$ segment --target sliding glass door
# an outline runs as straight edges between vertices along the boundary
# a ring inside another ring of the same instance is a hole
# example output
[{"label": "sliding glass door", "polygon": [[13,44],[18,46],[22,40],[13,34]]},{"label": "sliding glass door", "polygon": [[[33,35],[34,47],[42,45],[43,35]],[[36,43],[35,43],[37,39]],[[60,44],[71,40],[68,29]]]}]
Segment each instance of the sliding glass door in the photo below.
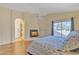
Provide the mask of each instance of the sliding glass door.
[{"label": "sliding glass door", "polygon": [[61,36],[62,35],[61,28],[61,22],[58,22],[54,23],[54,27],[53,25],[54,29],[54,35],[57,36]]},{"label": "sliding glass door", "polygon": [[60,36],[65,37],[71,32],[72,28],[72,20],[70,19],[62,21],[55,21],[53,24],[53,32],[55,36]]}]

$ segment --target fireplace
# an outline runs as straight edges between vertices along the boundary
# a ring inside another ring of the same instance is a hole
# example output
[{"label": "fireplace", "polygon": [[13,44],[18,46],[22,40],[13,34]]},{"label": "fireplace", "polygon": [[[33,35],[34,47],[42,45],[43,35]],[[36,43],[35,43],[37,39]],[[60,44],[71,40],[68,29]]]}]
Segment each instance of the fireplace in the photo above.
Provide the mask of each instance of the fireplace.
[{"label": "fireplace", "polygon": [[31,29],[30,32],[30,37],[38,37],[38,30],[36,29]]}]

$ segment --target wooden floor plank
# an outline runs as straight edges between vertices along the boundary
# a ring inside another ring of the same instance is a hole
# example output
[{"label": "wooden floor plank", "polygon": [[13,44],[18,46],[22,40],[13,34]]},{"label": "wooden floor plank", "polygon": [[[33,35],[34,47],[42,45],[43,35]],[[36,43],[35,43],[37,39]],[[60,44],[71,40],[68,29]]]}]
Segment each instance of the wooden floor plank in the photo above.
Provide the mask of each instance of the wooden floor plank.
[{"label": "wooden floor plank", "polygon": [[[14,51],[15,45],[15,43],[10,43],[12,44],[0,45],[0,55],[15,55]],[[71,52],[67,52],[69,53],[63,53],[66,55],[78,55],[79,53]],[[26,41],[25,46],[26,44],[26,51],[27,49],[31,43],[31,41]],[[28,55],[27,51],[26,53],[25,51],[26,55]]]},{"label": "wooden floor plank", "polygon": [[[11,44],[0,45],[0,55],[16,55],[14,53],[15,43],[11,43]],[[26,45],[25,43],[26,47],[26,49],[27,49],[31,42],[32,41],[26,41]],[[27,55],[27,52],[26,53]]]}]

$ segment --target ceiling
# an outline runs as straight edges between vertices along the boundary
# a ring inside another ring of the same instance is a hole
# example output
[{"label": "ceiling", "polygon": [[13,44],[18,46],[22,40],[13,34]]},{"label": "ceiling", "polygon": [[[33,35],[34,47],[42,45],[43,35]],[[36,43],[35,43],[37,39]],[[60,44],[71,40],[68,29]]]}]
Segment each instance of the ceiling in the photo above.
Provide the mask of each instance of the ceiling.
[{"label": "ceiling", "polygon": [[24,12],[31,12],[35,14],[45,14],[43,15],[50,13],[57,13],[64,12],[75,11],[79,10],[79,3],[7,3],[1,4],[0,2],[0,6],[1,6],[11,9]]}]

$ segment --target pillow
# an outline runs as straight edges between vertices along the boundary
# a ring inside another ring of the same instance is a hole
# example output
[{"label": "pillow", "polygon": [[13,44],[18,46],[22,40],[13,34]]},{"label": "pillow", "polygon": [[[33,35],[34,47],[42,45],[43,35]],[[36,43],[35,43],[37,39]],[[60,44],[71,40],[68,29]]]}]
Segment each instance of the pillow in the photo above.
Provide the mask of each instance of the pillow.
[{"label": "pillow", "polygon": [[76,30],[76,37],[79,41],[79,30]]},{"label": "pillow", "polygon": [[68,36],[67,35],[66,40],[68,40],[73,37],[75,37],[76,33],[76,31],[71,31],[73,32],[70,32]]},{"label": "pillow", "polygon": [[67,37],[64,44],[64,49],[65,51],[69,51],[74,49],[79,48],[79,31],[72,31]]}]

